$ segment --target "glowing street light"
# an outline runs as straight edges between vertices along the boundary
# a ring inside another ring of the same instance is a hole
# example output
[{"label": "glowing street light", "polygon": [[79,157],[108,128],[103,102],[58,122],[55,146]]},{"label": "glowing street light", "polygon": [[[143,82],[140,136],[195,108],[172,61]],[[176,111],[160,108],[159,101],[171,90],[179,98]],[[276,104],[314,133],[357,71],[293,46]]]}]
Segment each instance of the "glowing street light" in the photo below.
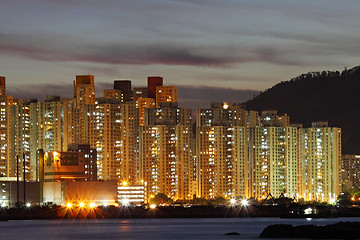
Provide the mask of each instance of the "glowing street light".
[{"label": "glowing street light", "polygon": [[151,209],[155,209],[156,208],[156,204],[151,204],[150,207]]},{"label": "glowing street light", "polygon": [[90,205],[90,208],[94,208],[96,206],[95,203],[91,202],[93,203],[90,203],[89,207]]},{"label": "glowing street light", "polygon": [[122,200],[122,205],[127,206],[130,204],[130,203],[129,199],[125,198],[123,199]]},{"label": "glowing street light", "polygon": [[67,205],[65,205],[69,208],[70,208],[72,207],[72,203],[67,203]]},{"label": "glowing street light", "polygon": [[84,207],[86,205],[82,202],[80,202],[79,206],[82,207]]},{"label": "glowing street light", "polygon": [[59,153],[55,151],[54,150],[53,155],[54,158],[59,155]]},{"label": "glowing street light", "polygon": [[230,200],[230,204],[233,205],[237,204],[236,203],[236,199],[235,198],[231,198]]},{"label": "glowing street light", "polygon": [[242,199],[241,201],[241,205],[245,207],[249,205],[249,201],[246,199]]},{"label": "glowing street light", "polygon": [[29,203],[26,203],[26,207],[31,207],[31,203],[27,202]]}]

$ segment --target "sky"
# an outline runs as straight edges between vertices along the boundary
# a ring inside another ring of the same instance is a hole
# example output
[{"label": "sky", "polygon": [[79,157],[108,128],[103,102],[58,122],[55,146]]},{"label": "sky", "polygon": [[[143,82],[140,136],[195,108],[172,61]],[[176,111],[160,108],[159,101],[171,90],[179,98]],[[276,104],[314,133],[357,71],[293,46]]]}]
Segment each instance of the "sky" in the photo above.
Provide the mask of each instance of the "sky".
[{"label": "sky", "polygon": [[146,86],[146,76],[164,76],[164,84],[179,86],[179,100],[191,105],[195,102],[202,104],[212,101],[244,102],[258,92],[309,71],[340,70],[358,65],[360,61],[360,1],[356,0],[286,0],[95,0],[0,0],[0,76],[6,76],[7,92],[15,97],[42,97],[56,94],[66,98],[72,95],[72,83],[76,75],[90,74],[95,76],[96,95],[101,97],[102,89],[111,87],[114,80],[129,79],[135,87]]}]

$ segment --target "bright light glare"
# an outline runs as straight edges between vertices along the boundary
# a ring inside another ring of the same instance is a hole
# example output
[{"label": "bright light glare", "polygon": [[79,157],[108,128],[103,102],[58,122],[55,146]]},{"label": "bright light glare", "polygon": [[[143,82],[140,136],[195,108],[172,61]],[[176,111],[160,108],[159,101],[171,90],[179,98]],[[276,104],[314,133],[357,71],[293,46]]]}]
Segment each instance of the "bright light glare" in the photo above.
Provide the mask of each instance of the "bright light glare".
[{"label": "bright light glare", "polygon": [[6,203],[2,203],[1,207],[2,205],[2,207],[6,207]]},{"label": "bright light glare", "polygon": [[26,207],[30,207],[31,205],[31,203],[26,203]]},{"label": "bright light glare", "polygon": [[127,186],[127,182],[125,180],[122,184],[125,186]]},{"label": "bright light glare", "polygon": [[94,208],[95,207],[95,203],[90,203],[90,206],[89,204],[90,208]]},{"label": "bright light glare", "polygon": [[129,199],[125,199],[127,198],[123,199],[122,200],[122,205],[127,206],[128,206],[130,202]]},{"label": "bright light glare", "polygon": [[69,208],[70,208],[72,207],[72,203],[67,203],[67,205],[65,205]]},{"label": "bright light glare", "polygon": [[150,207],[151,209],[155,209],[156,208],[156,204],[151,204]]},{"label": "bright light glare", "polygon": [[230,204],[233,205],[235,205],[236,201],[236,199],[232,198],[230,200]]},{"label": "bright light glare", "polygon": [[333,198],[330,199],[330,204],[335,204],[336,202],[337,201]]},{"label": "bright light glare", "polygon": [[312,208],[308,208],[304,210],[305,215],[308,215],[313,213],[313,209]]},{"label": "bright light glare", "polygon": [[80,207],[84,207],[85,205],[82,201],[79,205]]},{"label": "bright light glare", "polygon": [[114,206],[117,207],[120,205],[117,203],[115,203]]},{"label": "bright light glare", "polygon": [[241,201],[241,205],[244,206],[248,206],[249,204],[248,200],[246,199],[242,199]]}]

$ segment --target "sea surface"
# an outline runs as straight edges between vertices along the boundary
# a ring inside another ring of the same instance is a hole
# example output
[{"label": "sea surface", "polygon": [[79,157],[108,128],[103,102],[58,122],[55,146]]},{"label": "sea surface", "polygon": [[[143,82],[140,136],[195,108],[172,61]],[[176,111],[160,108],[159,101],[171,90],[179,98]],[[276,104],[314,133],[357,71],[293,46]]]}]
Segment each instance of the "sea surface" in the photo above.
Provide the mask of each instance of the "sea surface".
[{"label": "sea surface", "polygon": [[[118,219],[84,220],[17,220],[0,222],[0,239],[8,240],[35,239],[33,240],[85,239],[96,239],[137,240],[144,239],[148,240],[157,239],[157,240],[176,239],[196,240],[203,239],[257,239],[262,230],[267,226],[271,224],[275,224],[286,223],[296,225],[310,224],[323,225],[335,223],[341,221],[360,221],[360,218],[337,218],[315,219],[291,219],[269,218],[173,218],[169,219]],[[231,236],[223,235],[230,232],[236,232],[241,235]]]}]

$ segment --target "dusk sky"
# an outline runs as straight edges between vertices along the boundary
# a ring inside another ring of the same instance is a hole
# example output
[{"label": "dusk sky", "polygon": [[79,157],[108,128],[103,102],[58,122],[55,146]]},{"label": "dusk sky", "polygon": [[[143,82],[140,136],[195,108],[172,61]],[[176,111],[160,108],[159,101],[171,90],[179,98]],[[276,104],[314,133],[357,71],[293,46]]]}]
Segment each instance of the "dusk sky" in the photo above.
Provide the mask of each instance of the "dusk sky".
[{"label": "dusk sky", "polygon": [[[180,87],[179,91],[193,88],[194,94],[198,96],[200,87],[205,86],[209,95],[197,97],[207,99],[237,101],[241,102],[253,95],[254,91],[239,91],[244,90],[262,91],[281,81],[285,81],[309,71],[340,70],[358,65],[360,61],[360,0],[318,0],[314,1],[256,0],[133,0],[129,1],[115,0],[52,0],[16,0],[10,1],[0,0],[0,75],[7,78],[7,91],[17,97],[56,94],[70,96],[75,75],[94,74],[98,97],[104,87],[111,87],[114,79],[131,79],[133,86],[145,86],[147,76],[156,75],[163,76],[165,85],[176,85]],[[222,89],[223,96],[216,96],[212,93],[218,89]]]}]

